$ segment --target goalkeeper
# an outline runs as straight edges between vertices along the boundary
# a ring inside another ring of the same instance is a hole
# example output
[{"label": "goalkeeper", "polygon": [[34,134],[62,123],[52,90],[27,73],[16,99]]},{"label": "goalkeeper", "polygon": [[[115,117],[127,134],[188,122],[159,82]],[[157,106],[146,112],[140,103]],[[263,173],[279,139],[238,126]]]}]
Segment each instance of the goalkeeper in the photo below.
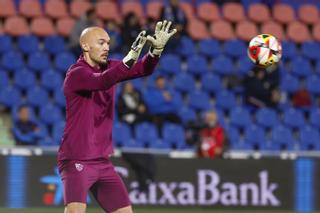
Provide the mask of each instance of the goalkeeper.
[{"label": "goalkeeper", "polygon": [[[65,213],[84,213],[86,210],[86,200],[89,189],[97,201],[105,212],[126,213],[131,213],[132,211],[127,191],[122,181],[114,169],[109,158],[113,151],[112,144],[112,125],[114,112],[115,92],[115,87],[116,83],[126,80],[149,75],[153,72],[161,54],[168,40],[177,30],[170,30],[171,22],[164,21],[157,23],[154,35],[148,37],[144,30],[138,35],[129,52],[122,60],[108,60],[110,37],[102,28],[96,27],[85,28],[80,37],[80,43],[83,53],[75,64],[70,67],[66,75],[63,88],[66,99],[66,124],[58,154],[58,164],[59,170],[64,187],[64,195]],[[147,40],[152,44],[149,51],[141,60],[138,60],[140,53]]]}]

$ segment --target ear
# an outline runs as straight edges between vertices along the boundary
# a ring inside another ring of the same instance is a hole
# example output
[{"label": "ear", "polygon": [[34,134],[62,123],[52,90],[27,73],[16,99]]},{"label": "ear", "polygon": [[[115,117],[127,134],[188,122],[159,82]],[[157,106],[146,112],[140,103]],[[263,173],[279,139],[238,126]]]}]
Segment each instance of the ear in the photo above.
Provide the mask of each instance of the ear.
[{"label": "ear", "polygon": [[89,47],[86,43],[85,43],[81,45],[81,49],[82,48],[84,52],[88,52],[90,48]]}]

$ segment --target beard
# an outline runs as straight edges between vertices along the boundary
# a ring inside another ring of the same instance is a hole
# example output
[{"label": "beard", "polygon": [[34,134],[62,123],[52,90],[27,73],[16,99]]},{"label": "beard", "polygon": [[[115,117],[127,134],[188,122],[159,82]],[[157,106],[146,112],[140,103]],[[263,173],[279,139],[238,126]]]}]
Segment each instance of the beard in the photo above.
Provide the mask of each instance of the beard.
[{"label": "beard", "polygon": [[105,68],[107,65],[107,57],[106,60],[102,60],[98,58],[99,59],[95,58],[92,58],[92,60],[102,68]]}]

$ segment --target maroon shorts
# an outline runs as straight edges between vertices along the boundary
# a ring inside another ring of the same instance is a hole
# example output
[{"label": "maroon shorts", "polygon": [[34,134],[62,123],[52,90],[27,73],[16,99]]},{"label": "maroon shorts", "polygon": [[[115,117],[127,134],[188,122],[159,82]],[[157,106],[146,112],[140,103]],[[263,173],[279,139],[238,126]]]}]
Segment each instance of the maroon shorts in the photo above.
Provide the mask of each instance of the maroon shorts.
[{"label": "maroon shorts", "polygon": [[74,160],[58,162],[59,170],[64,187],[64,204],[66,205],[72,202],[77,202],[86,203],[86,200],[89,189],[101,207],[107,212],[112,212],[118,209],[131,205],[129,199],[127,190],[122,180],[115,170],[110,160],[108,159],[99,159],[101,160],[84,161]]}]

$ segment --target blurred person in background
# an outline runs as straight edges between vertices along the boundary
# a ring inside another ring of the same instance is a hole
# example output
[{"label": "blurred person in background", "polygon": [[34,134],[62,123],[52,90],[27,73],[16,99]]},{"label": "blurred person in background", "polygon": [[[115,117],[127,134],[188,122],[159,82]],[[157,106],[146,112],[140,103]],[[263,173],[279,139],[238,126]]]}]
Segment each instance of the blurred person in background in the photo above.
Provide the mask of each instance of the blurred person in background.
[{"label": "blurred person in background", "polygon": [[202,120],[199,120],[193,123],[187,124],[186,136],[186,140],[188,144],[192,145],[196,145],[198,150],[198,156],[206,158],[222,158],[223,154],[227,147],[227,138],[225,132],[223,128],[219,123],[217,114],[214,110],[210,110],[205,113]]},{"label": "blurred person in background", "polygon": [[122,53],[127,52],[130,47],[132,40],[134,40],[136,36],[140,31],[141,27],[138,17],[133,12],[129,12],[124,18],[121,28],[121,33],[123,45],[122,48]]},{"label": "blurred person in background", "polygon": [[120,52],[120,45],[122,42],[120,30],[118,25],[115,21],[111,20],[108,20],[105,24],[105,29],[108,33],[110,37],[110,51],[116,52]]},{"label": "blurred person in background", "polygon": [[13,135],[16,142],[16,145],[38,145],[39,140],[43,138],[43,136],[37,123],[32,120],[31,121],[30,111],[29,107],[27,105],[23,105],[19,107],[18,112],[18,117],[16,121],[14,121],[13,131]]}]

